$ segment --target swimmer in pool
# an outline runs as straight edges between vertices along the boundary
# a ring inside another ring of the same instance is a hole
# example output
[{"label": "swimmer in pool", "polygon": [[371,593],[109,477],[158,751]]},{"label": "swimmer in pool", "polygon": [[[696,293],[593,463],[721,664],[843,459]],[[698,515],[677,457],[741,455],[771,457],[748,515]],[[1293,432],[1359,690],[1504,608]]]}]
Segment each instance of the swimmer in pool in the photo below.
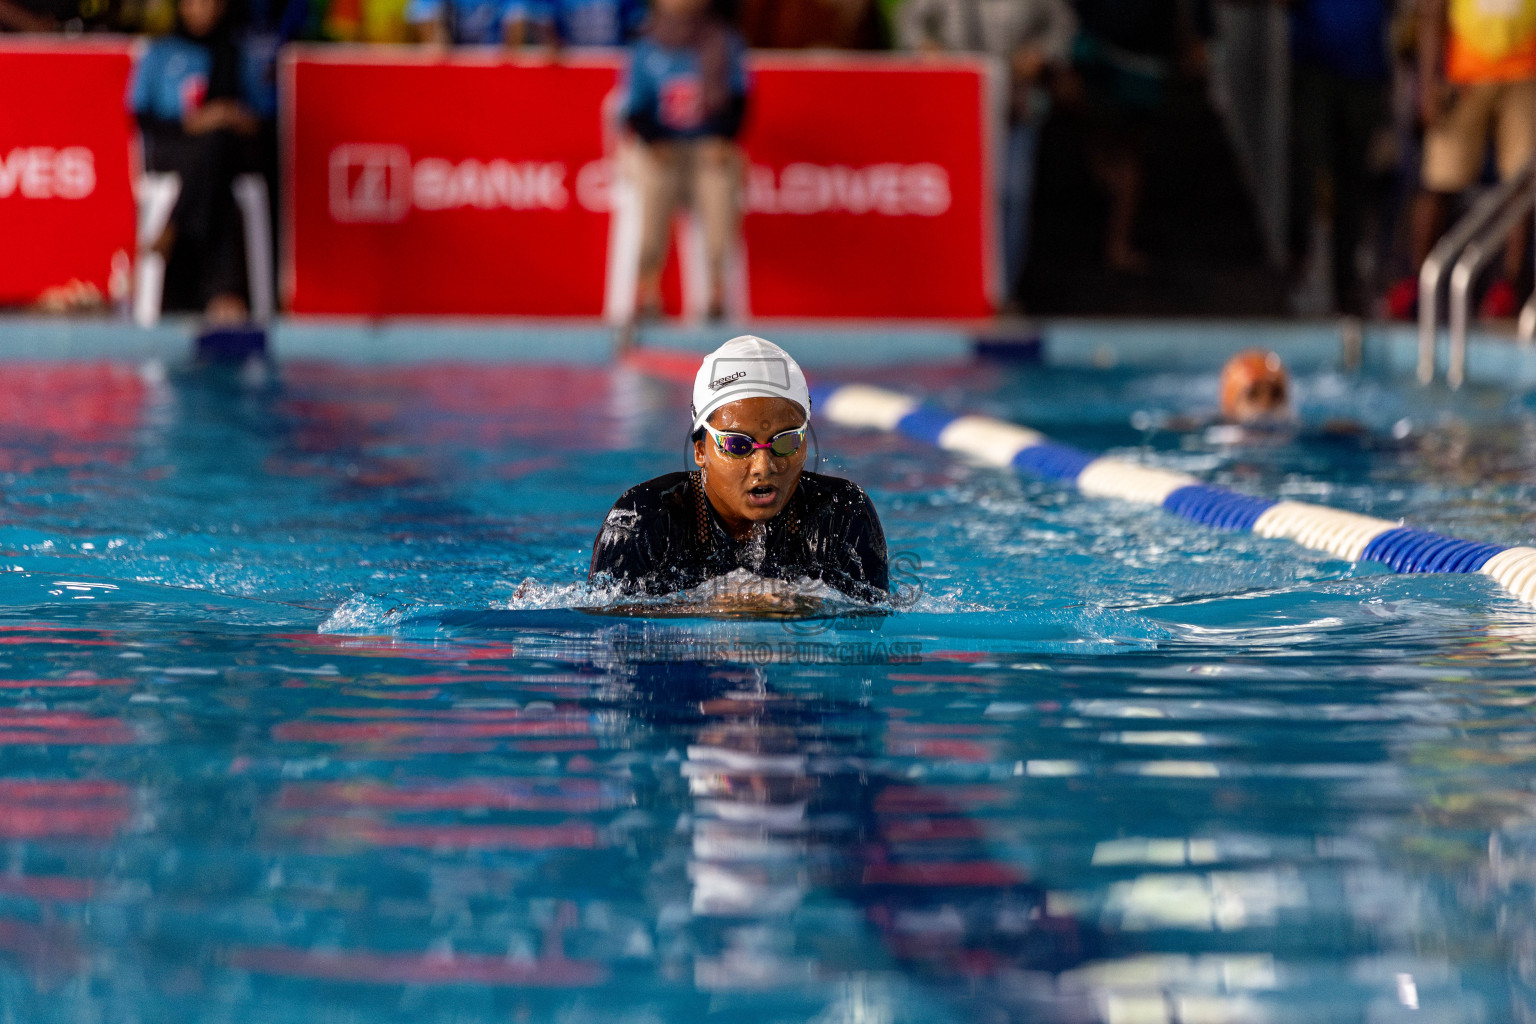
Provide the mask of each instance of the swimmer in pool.
[{"label": "swimmer in pool", "polygon": [[1297,442],[1339,444],[1362,450],[1403,449],[1405,434],[1394,433],[1391,438],[1380,437],[1356,420],[1340,417],[1331,418],[1316,426],[1298,423],[1291,401],[1292,388],[1289,374],[1277,353],[1261,349],[1249,349],[1232,356],[1222,368],[1219,385],[1220,421],[1185,415],[1158,416],[1139,412],[1132,422],[1137,428],[1200,434],[1206,445],[1246,448],[1272,448]]},{"label": "swimmer in pool", "polygon": [[1372,437],[1366,427],[1350,418],[1332,418],[1311,429],[1296,424],[1291,402],[1291,382],[1284,364],[1275,352],[1259,349],[1249,349],[1235,355],[1223,367],[1220,380],[1220,403],[1222,423],[1206,428],[1206,442],[1222,445],[1284,444],[1300,439],[1312,441],[1345,442],[1355,446],[1381,448],[1386,443]]},{"label": "swimmer in pool", "polygon": [[1290,418],[1289,390],[1289,376],[1279,356],[1271,351],[1249,349],[1232,357],[1222,369],[1220,384],[1220,404],[1222,418],[1228,423],[1246,426],[1280,422]]},{"label": "swimmer in pool", "polygon": [[1290,387],[1289,376],[1279,356],[1272,351],[1250,349],[1238,353],[1227,361],[1220,372],[1219,391],[1220,420],[1213,422],[1209,417],[1186,414],[1156,415],[1137,413],[1145,424],[1132,423],[1139,428],[1187,432],[1201,431],[1209,443],[1228,445],[1256,442],[1270,443],[1291,435],[1277,428],[1291,426]]},{"label": "swimmer in pool", "polygon": [[[665,594],[688,590],[741,569],[759,578],[792,582],[804,578],[821,581],[850,597],[873,603],[888,598],[889,580],[885,539],[877,513],[864,491],[851,481],[805,471],[811,403],[803,371],[783,349],[758,337],[744,336],[731,340],[705,358],[693,383],[692,430],[695,471],[666,474],[631,488],[612,507],[594,544],[589,579],[595,583],[616,582],[626,593]],[[764,605],[781,605],[770,591]],[[726,600],[739,610],[744,602]]]}]

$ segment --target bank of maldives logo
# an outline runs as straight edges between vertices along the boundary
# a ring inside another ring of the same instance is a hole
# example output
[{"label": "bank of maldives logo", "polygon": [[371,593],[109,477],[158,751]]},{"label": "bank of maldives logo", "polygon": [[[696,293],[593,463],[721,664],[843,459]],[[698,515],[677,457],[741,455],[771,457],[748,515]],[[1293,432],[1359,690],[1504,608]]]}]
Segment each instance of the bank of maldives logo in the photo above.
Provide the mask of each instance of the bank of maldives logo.
[{"label": "bank of maldives logo", "polygon": [[391,223],[403,220],[410,211],[412,203],[412,167],[410,152],[402,146],[383,144],[343,144],[332,150],[329,162],[329,207],[332,218],[338,222],[361,223]]}]

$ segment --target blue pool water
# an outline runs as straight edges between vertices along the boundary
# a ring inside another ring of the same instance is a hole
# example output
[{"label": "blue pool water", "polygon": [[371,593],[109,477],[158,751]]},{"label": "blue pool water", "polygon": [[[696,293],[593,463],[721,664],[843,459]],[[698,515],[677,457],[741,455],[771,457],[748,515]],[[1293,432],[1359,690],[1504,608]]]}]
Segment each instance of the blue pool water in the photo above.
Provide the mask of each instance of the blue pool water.
[{"label": "blue pool water", "polygon": [[[581,580],[598,522],[625,486],[682,465],[684,388],[622,369],[513,365],[288,363],[272,378],[87,362],[6,365],[0,395],[0,1021],[456,1022],[1360,1021],[1536,1020],[1536,613],[1481,576],[1408,577],[980,468],[897,437],[822,428],[823,469],[858,479],[874,497],[901,565],[901,610],[882,621],[835,613],[803,622],[603,617]],[[1536,416],[1523,396],[1483,389],[1454,397],[1322,371],[1300,378],[1301,433],[1235,441],[1203,430],[1215,376],[960,363],[861,370],[857,379],[1033,425],[1075,445],[1187,471],[1231,488],[1345,507],[1465,537],[1518,545],[1536,537]]]}]

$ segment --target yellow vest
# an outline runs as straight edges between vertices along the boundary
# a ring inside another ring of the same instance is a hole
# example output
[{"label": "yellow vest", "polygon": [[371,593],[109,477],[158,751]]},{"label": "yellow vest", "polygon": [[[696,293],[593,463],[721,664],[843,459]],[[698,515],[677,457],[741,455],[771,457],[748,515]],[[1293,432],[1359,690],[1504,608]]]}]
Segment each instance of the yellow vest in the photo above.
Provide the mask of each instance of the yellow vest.
[{"label": "yellow vest", "polygon": [[1449,34],[1446,71],[1448,79],[1455,83],[1505,82],[1536,78],[1536,0],[1449,0]]}]

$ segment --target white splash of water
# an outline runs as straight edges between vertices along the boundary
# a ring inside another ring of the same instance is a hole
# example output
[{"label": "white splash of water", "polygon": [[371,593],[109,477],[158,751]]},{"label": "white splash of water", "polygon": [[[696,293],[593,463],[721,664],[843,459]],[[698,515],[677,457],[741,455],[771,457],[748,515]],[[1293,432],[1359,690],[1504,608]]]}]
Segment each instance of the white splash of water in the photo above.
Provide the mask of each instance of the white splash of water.
[{"label": "white splash of water", "polygon": [[[764,577],[745,569],[737,569],[684,591],[663,595],[637,595],[624,592],[617,584],[595,585],[582,580],[552,584],[529,577],[510,585],[511,595],[486,607],[497,610],[607,609],[621,604],[630,608],[654,608],[659,615],[729,609],[759,603],[768,611],[791,611],[797,606],[807,613],[830,615],[868,609],[867,604],[849,597],[823,581],[804,577],[793,581]],[[407,602],[356,593],[340,604],[318,627],[319,633],[364,634],[392,632],[411,620],[444,610],[442,604]],[[962,600],[960,592],[932,593],[924,591],[912,606],[893,610],[938,614],[994,611],[986,605]]]},{"label": "white splash of water", "polygon": [[354,594],[335,609],[317,629],[319,633],[336,633],[351,634],[387,631],[397,627],[410,615],[418,611],[417,606],[404,606],[365,594]]}]

